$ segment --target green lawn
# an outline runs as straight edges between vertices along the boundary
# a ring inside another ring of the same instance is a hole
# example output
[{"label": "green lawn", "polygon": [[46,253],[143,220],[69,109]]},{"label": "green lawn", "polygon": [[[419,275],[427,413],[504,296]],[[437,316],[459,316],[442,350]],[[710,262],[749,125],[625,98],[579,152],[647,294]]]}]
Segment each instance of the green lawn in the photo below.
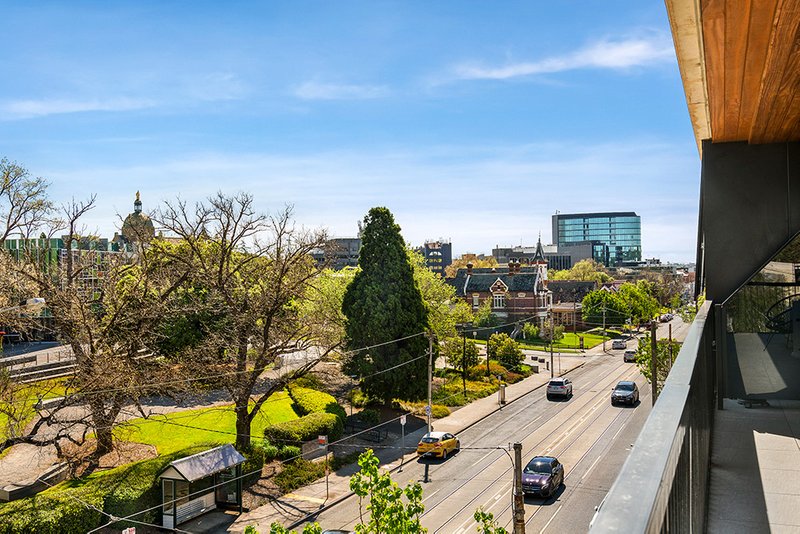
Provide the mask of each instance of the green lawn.
[{"label": "green lawn", "polygon": [[[235,442],[235,418],[232,405],[177,412],[148,419],[136,419],[129,422],[115,430],[116,437],[123,440],[154,445],[160,455],[169,454],[200,443],[219,444],[231,443]],[[251,436],[259,437],[263,435],[264,428],[268,425],[299,418],[292,408],[293,402],[285,391],[272,394],[252,423]]]},{"label": "green lawn", "polygon": [[[10,411],[13,415],[12,432],[17,434],[21,432],[33,418],[35,414],[34,406],[40,397],[44,400],[63,396],[68,392],[65,385],[69,378],[57,378],[30,383],[8,390],[9,397],[0,400],[0,439],[7,439],[10,433],[9,424],[11,420],[8,414]],[[74,389],[69,391],[74,394]]]}]

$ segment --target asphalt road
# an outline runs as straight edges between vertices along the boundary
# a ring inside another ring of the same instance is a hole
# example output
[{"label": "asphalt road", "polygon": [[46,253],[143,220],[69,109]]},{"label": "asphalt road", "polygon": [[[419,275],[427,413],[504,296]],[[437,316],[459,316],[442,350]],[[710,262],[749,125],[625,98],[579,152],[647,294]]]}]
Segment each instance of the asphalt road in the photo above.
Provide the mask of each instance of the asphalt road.
[{"label": "asphalt road", "polygon": [[[494,514],[499,523],[510,530],[511,518],[512,463],[505,451],[510,443],[518,441],[523,444],[523,463],[538,454],[556,455],[566,467],[565,483],[552,499],[526,498],[525,515],[527,533],[566,530],[573,532],[586,531],[594,512],[615,479],[649,412],[651,403],[649,390],[635,365],[622,362],[622,351],[612,351],[608,354],[588,358],[585,366],[570,374],[574,384],[574,396],[567,401],[547,401],[543,389],[536,390],[501,411],[491,415],[460,434],[462,451],[446,460],[418,460],[404,467],[402,472],[393,474],[393,479],[402,486],[412,481],[422,481],[425,463],[429,464],[431,481],[423,483],[425,511],[421,521],[430,533],[457,533],[475,532],[474,512],[479,506]],[[352,497],[321,513],[317,519],[324,528],[352,528],[359,520],[358,498]],[[635,407],[611,407],[609,398],[612,387],[620,380],[635,379],[640,388],[641,402]]]}]

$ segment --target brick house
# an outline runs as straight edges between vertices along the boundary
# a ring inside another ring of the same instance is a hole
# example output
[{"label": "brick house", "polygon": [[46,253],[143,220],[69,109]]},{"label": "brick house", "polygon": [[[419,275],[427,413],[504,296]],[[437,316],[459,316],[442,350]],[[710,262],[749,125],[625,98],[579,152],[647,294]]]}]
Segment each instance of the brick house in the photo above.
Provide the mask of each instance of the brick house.
[{"label": "brick house", "polygon": [[523,319],[541,325],[546,319],[548,310],[552,303],[552,294],[547,287],[547,265],[539,242],[537,248],[537,255],[530,266],[524,267],[519,262],[512,262],[505,267],[473,269],[472,265],[468,264],[466,269],[459,269],[455,277],[447,282],[455,287],[457,296],[464,299],[476,310],[488,299],[492,302],[492,312],[505,322],[509,322]]}]

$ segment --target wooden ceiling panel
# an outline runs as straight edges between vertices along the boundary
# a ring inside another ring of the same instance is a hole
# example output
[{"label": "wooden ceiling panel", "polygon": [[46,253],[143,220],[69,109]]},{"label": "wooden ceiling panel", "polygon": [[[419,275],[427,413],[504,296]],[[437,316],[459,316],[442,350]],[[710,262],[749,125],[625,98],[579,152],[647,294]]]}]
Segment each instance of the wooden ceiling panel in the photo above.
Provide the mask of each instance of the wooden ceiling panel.
[{"label": "wooden ceiling panel", "polygon": [[[797,140],[800,118],[800,5],[797,0],[698,0],[700,9],[706,85],[711,139],[718,142],[741,141],[760,143]],[[681,0],[667,0],[677,3]]]},{"label": "wooden ceiling panel", "polygon": [[760,101],[753,120],[749,141],[755,143],[765,143],[792,140],[786,137],[786,133],[792,131],[800,118],[800,115],[790,115],[792,99],[799,87],[800,77],[798,50],[798,30],[800,26],[800,5],[794,0],[781,0],[776,10],[760,90]]}]

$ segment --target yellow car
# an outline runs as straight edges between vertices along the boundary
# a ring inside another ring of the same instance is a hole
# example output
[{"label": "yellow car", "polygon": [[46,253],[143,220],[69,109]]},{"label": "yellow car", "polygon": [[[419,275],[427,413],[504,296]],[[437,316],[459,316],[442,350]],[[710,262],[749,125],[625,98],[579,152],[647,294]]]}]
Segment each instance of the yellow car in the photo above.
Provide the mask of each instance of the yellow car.
[{"label": "yellow car", "polygon": [[431,432],[424,435],[419,442],[417,449],[417,454],[421,456],[435,456],[446,460],[449,453],[460,451],[460,441],[453,434],[442,432]]}]

